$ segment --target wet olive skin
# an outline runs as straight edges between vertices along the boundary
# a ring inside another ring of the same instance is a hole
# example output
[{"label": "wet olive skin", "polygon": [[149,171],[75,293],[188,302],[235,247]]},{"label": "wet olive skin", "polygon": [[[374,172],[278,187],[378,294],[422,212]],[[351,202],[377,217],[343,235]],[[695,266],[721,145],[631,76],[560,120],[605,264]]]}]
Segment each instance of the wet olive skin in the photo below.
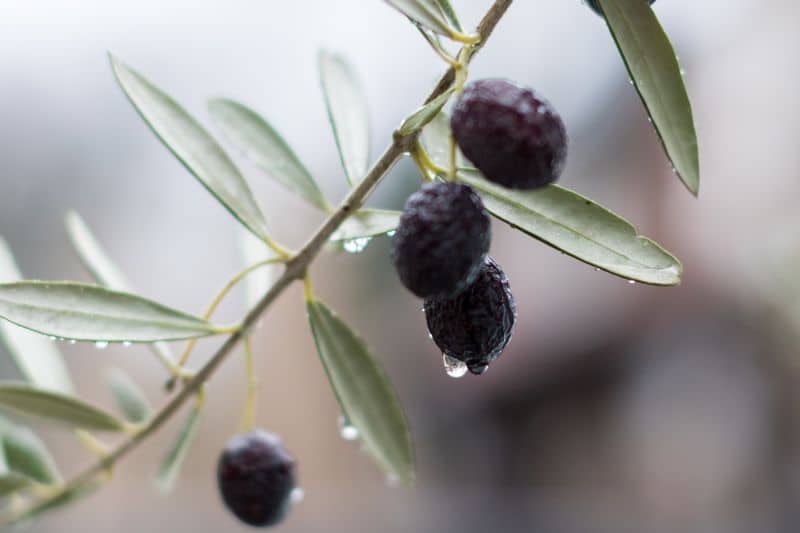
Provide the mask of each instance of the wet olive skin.
[{"label": "wet olive skin", "polygon": [[528,190],[545,186],[554,182],[560,177],[566,162],[568,138],[565,126],[560,116],[550,102],[531,89],[519,86],[509,81],[500,79],[486,79],[473,82],[467,85],[454,107],[451,119],[451,128],[455,139],[463,154],[488,180],[508,188]]},{"label": "wet olive skin", "polygon": [[452,296],[463,290],[475,279],[488,252],[491,239],[491,222],[480,198],[468,185],[438,182],[425,185],[408,199],[392,242],[392,259],[401,281],[412,293],[422,298]]},{"label": "wet olive skin", "polygon": [[264,527],[274,525],[282,521],[291,507],[290,496],[296,485],[295,461],[285,448],[279,437],[266,431],[258,429],[249,433],[237,436],[231,439],[223,451],[218,462],[217,473],[218,486],[224,502],[229,510],[244,523],[256,527]]},{"label": "wet olive skin", "polygon": [[450,298],[425,300],[424,307],[428,328],[434,341],[444,354],[464,362],[471,373],[478,375],[486,371],[489,365],[499,357],[511,338],[516,320],[516,305],[506,276],[500,267],[491,257],[487,257],[475,282],[457,296]]}]

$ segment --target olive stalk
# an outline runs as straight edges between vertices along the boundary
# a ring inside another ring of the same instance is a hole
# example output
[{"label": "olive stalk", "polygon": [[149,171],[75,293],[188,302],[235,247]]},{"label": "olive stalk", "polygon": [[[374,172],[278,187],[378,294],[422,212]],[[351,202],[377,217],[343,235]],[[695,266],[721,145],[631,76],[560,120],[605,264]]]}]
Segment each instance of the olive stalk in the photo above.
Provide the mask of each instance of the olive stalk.
[{"label": "olive stalk", "polygon": [[[392,141],[361,182],[357,184],[314,233],[300,250],[287,259],[283,273],[260,300],[247,314],[239,326],[231,331],[229,336],[208,361],[189,380],[184,382],[176,394],[147,422],[136,432],[56,490],[48,492],[46,496],[35,498],[16,508],[9,514],[0,518],[0,527],[12,525],[49,508],[95,481],[149,436],[164,425],[189,399],[200,393],[206,383],[222,363],[247,336],[266,310],[293,282],[305,279],[309,267],[329,239],[344,221],[361,207],[374,189],[399,159],[405,154],[413,151],[421,132],[417,130],[403,135],[396,132]],[[466,45],[462,52],[467,63],[484,44],[514,0],[495,0],[477,27],[476,38],[478,42]],[[456,81],[456,69],[450,66],[425,101],[427,103],[451,88]]]}]

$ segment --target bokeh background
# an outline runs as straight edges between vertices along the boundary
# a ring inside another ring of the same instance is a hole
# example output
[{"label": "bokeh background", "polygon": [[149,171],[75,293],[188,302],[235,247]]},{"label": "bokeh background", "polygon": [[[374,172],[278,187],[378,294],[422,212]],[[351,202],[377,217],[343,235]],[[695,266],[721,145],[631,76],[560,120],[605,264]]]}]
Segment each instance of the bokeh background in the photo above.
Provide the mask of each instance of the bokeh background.
[{"label": "bokeh background", "polygon": [[[571,136],[570,157],[562,182],[619,212],[683,260],[685,282],[675,289],[633,285],[580,264],[495,221],[492,255],[506,268],[519,305],[519,320],[513,342],[487,375],[454,380],[446,376],[415,299],[401,287],[388,260],[388,239],[377,239],[361,254],[327,254],[312,268],[318,293],[363,333],[385,364],[408,413],[416,445],[419,481],[414,491],[391,487],[356,444],[338,438],[338,410],[313,349],[298,288],[292,288],[268,314],[255,339],[260,390],[258,423],[280,434],[298,459],[305,498],[282,527],[282,531],[480,532],[796,532],[800,486],[800,394],[796,305],[800,287],[792,276],[800,248],[797,232],[800,14],[794,0],[662,0],[654,6],[679,52],[696,115],[702,159],[701,199],[693,200],[670,170],[603,23],[577,0],[516,1],[472,67],[471,77],[507,77],[539,89],[561,111]],[[334,201],[345,193],[345,183],[319,91],[315,61],[320,46],[343,53],[359,71],[372,113],[374,156],[386,145],[394,127],[427,93],[444,66],[405,20],[379,0],[307,0],[300,2],[237,0],[114,1],[0,1],[0,234],[11,244],[28,278],[88,280],[64,238],[63,217],[68,208],[78,209],[142,294],[195,313],[240,265],[238,224],[183,169],[143,124],[114,83],[105,54],[109,49],[164,88],[207,124],[206,98],[227,95],[262,112],[290,143]],[[220,504],[213,476],[217,454],[237,426],[243,400],[244,364],[233,357],[210,383],[206,416],[175,493],[164,498],[151,489],[152,475],[181,422],[176,419],[123,462],[111,483],[94,496],[32,525],[34,532],[245,531]],[[144,348],[61,346],[82,396],[110,407],[104,373],[120,366],[140,381],[156,404],[163,402],[163,369]],[[321,216],[240,159],[277,238],[296,246],[319,224]],[[382,184],[370,205],[399,208],[420,180],[407,160]],[[75,472],[92,460],[68,433],[38,425],[66,473]],[[473,26],[492,2],[488,0],[454,1],[465,23]],[[239,292],[219,313],[222,320],[236,319],[245,308]],[[19,376],[0,347],[2,377]],[[199,365],[217,344],[204,340],[194,362]]]}]

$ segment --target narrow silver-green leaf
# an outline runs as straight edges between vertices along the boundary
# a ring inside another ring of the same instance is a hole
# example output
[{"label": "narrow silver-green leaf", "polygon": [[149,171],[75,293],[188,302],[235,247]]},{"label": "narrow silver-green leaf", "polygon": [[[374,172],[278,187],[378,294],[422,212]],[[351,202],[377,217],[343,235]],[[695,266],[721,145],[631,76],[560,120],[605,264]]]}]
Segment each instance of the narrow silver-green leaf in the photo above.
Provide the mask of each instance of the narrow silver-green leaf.
[{"label": "narrow silver-green leaf", "polygon": [[0,498],[5,497],[18,491],[30,485],[30,479],[13,473],[9,473],[0,475]]},{"label": "narrow silver-green leaf", "polygon": [[[25,378],[36,386],[70,395],[74,389],[67,369],[63,359],[55,344],[46,338],[21,328],[8,322],[0,320],[0,340],[7,348],[16,365]],[[0,237],[0,282],[17,282],[22,277],[10,250],[4,240]]]},{"label": "narrow silver-green leaf", "polygon": [[634,226],[596,203],[567,189],[557,186],[550,186],[532,191],[511,190],[491,183],[475,172],[459,171],[459,179],[479,192],[487,208],[493,215],[514,227],[569,255],[598,268],[627,279],[655,285],[675,285],[679,283],[682,270],[680,262],[652,240],[638,234]]},{"label": "narrow silver-green leaf", "polygon": [[[265,294],[270,287],[278,278],[282,270],[282,265],[268,265],[251,272],[244,280],[245,292],[245,301],[248,309],[253,307]],[[274,253],[260,241],[254,237],[249,232],[241,231],[240,248],[244,268],[275,257]]]},{"label": "narrow silver-green leaf", "polygon": [[179,476],[182,465],[196,436],[201,418],[201,408],[195,404],[190,411],[176,439],[164,458],[159,468],[155,481],[156,487],[163,493],[168,493],[173,489]]},{"label": "narrow silver-green leaf", "polygon": [[214,99],[209,102],[209,111],[211,116],[227,138],[249,159],[259,168],[290,190],[296,193],[321,210],[327,210],[329,206],[313,177],[279,133],[262,117],[250,108],[229,99]]},{"label": "narrow silver-green leaf", "polygon": [[[77,212],[71,211],[66,214],[65,223],[69,239],[76,253],[84,266],[99,284],[113,290],[129,293],[133,292],[131,284],[107,254],[88,226]],[[154,342],[147,347],[161,359],[168,363],[174,362],[175,358],[169,346],[163,342]]]},{"label": "narrow silver-green leaf", "polygon": [[31,520],[43,514],[74,503],[91,495],[106,483],[110,478],[104,473],[96,476],[93,480],[60,493],[57,497],[45,501],[42,505],[33,507],[25,514],[18,519],[18,523],[25,523],[24,520]]},{"label": "narrow silver-green leaf", "polygon": [[445,16],[452,26],[452,27],[459,31],[462,31],[462,27],[456,13],[449,0],[436,0],[438,5]]},{"label": "narrow silver-green leaf", "polygon": [[92,430],[111,431],[121,431],[125,429],[125,424],[112,415],[73,397],[35,388],[25,384],[13,383],[0,383],[0,409],[6,409],[19,413],[46,419],[73,427]]},{"label": "narrow silver-green leaf", "polygon": [[437,0],[384,0],[390,5],[418,24],[438,34],[449,37],[453,34],[453,29],[451,28],[441,10]]},{"label": "narrow silver-green leaf", "polygon": [[407,424],[397,397],[383,371],[361,338],[346,325],[341,319],[322,303],[318,301],[309,301],[307,305],[309,320],[319,355],[344,415],[358,431],[366,448],[386,473],[409,484],[414,478],[413,452]]},{"label": "narrow silver-green leaf", "polygon": [[98,283],[111,289],[126,292],[132,292],[129,282],[107,255],[94,235],[80,215],[74,211],[69,211],[65,217],[65,225],[68,237],[81,262],[86,269]]},{"label": "narrow silver-green leaf", "polygon": [[103,342],[153,342],[161,340],[178,340],[221,333],[221,329],[204,320],[164,306],[136,295],[114,291],[96,286],[70,282],[23,281],[14,283],[0,284],[0,317],[21,326],[46,335],[75,340]]},{"label": "narrow silver-green leaf", "polygon": [[320,79],[328,114],[344,170],[349,183],[353,186],[364,178],[368,170],[370,157],[370,133],[369,114],[365,96],[352,68],[342,57],[322,50],[319,54],[319,63]]},{"label": "narrow silver-green leaf", "polygon": [[691,193],[697,196],[699,189],[699,161],[698,146],[692,110],[679,64],[673,47],[648,2],[640,0],[598,0],[606,21],[630,75],[675,170]]},{"label": "narrow silver-green leaf", "polygon": [[[420,139],[432,161],[436,164],[444,168],[449,168],[450,164],[450,136],[451,132],[449,115],[442,111],[433,117],[427,125],[422,130]],[[468,163],[459,149],[456,150],[456,159],[458,168],[464,168]]]},{"label": "narrow silver-green leaf", "polygon": [[155,86],[148,80],[113,56],[109,56],[113,71],[122,89],[145,121],[165,145],[204,186],[242,223],[256,235],[264,239],[268,238],[266,221],[241,173],[221,147],[206,130],[171,97]]},{"label": "narrow silver-green leaf", "polygon": [[141,389],[128,374],[119,369],[115,368],[110,371],[107,378],[108,386],[120,411],[127,421],[136,424],[142,423],[148,419],[152,412],[152,408],[146,396]]},{"label": "narrow silver-green leaf", "polygon": [[398,128],[399,135],[408,135],[415,132],[424,127],[437,116],[455,90],[451,88],[435,98],[420,108],[404,120]]},{"label": "narrow silver-green leaf", "polygon": [[24,476],[42,484],[49,485],[56,484],[61,481],[61,477],[53,459],[46,447],[39,437],[28,428],[13,423],[4,417],[0,416],[0,438],[5,456],[6,464],[10,472]]},{"label": "narrow silver-green leaf", "polygon": [[400,217],[402,213],[398,211],[383,210],[375,209],[361,209],[346,219],[331,237],[330,241],[345,241],[354,239],[369,238],[393,232],[398,227]]}]

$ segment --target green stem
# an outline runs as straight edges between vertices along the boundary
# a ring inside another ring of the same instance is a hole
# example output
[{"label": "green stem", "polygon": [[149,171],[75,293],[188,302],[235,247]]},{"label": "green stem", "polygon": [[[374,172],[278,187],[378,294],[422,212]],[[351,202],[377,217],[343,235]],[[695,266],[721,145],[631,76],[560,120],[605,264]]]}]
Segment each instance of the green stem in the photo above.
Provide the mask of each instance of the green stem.
[{"label": "green stem", "polygon": [[424,29],[421,26],[417,25],[417,29],[422,35],[426,41],[437,54],[441,58],[451,67],[457,67],[457,61],[444,49],[436,36],[432,36]]},{"label": "green stem", "polygon": [[[249,266],[238,273],[228,281],[224,287],[219,291],[210,304],[203,315],[203,319],[210,320],[213,314],[230,292],[234,288],[250,274],[256,270],[263,267],[274,264],[285,263],[287,259],[282,257],[271,258]],[[192,339],[187,344],[179,359],[178,368],[182,370],[187,363],[189,358],[197,343],[197,339]],[[232,328],[224,333],[233,333],[239,326]],[[223,333],[223,331],[218,332]]]},{"label": "green stem", "polygon": [[431,174],[444,176],[449,174],[449,170],[436,164],[419,141],[418,140],[412,152],[412,157],[426,181],[432,181]]},{"label": "green stem", "polygon": [[[26,502],[24,506],[0,518],[0,527],[11,525],[33,516],[67,494],[90,483],[159,429],[180,409],[187,400],[202,390],[203,386],[260,319],[262,315],[283,292],[295,281],[304,278],[309,265],[318,254],[331,236],[348,217],[360,207],[376,186],[403,154],[412,150],[417,140],[419,131],[407,136],[396,135],[393,141],[359,184],[352,190],[335,211],[323,223],[298,253],[288,260],[284,272],[260,300],[247,314],[238,329],[232,333],[198,372],[135,434],[128,437],[102,458],[85,469],[58,490],[46,497]],[[477,33],[481,36],[480,42],[471,47],[470,58],[485,43],[495,27],[514,0],[496,0],[479,25]],[[451,87],[455,78],[454,68],[449,68],[424,103],[429,102]]]},{"label": "green stem", "polygon": [[246,395],[245,406],[243,412],[242,421],[240,425],[241,431],[244,433],[251,431],[254,427],[255,423],[255,419],[257,392],[257,379],[254,361],[251,336],[246,336],[243,341],[244,347],[246,375]]}]

